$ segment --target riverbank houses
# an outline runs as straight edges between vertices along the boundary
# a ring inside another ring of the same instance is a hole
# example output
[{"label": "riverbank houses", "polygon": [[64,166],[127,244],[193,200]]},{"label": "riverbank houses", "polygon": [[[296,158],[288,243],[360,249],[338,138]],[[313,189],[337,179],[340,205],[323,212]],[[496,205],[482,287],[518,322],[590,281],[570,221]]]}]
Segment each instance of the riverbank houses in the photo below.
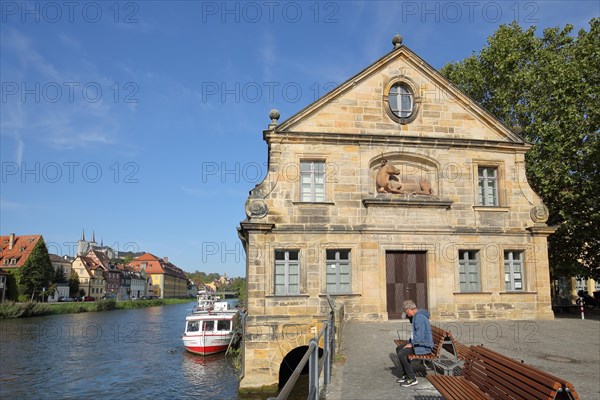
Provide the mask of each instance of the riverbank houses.
[{"label": "riverbank houses", "polygon": [[160,258],[150,253],[145,253],[130,261],[129,266],[138,273],[144,271],[149,279],[148,295],[164,298],[173,297],[188,297],[188,279],[185,272],[170,262],[169,263],[168,257]]}]

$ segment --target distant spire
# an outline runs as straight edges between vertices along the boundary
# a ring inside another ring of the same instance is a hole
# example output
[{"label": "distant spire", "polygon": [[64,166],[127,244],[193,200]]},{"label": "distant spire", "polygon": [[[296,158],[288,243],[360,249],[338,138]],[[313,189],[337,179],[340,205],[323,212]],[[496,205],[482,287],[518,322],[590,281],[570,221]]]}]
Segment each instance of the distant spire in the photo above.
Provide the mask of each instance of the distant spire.
[{"label": "distant spire", "polygon": [[103,247],[103,238],[101,238],[101,245],[99,246]]},{"label": "distant spire", "polygon": [[82,232],[81,241],[85,241],[84,229],[82,227]]},{"label": "distant spire", "polygon": [[91,242],[94,243],[95,243],[95,234],[94,230],[93,230]]}]

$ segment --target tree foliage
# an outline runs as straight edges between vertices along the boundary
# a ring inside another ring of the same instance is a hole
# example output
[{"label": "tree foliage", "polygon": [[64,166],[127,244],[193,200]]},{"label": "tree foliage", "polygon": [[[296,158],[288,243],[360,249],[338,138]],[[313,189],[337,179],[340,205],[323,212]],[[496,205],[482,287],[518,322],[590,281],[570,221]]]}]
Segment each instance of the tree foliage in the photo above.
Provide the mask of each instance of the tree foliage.
[{"label": "tree foliage", "polygon": [[238,298],[241,304],[246,304],[247,296],[246,283],[246,279],[241,277],[237,277],[233,279],[228,288],[228,290],[233,291],[238,293]]},{"label": "tree foliage", "polygon": [[63,265],[59,265],[57,269],[55,271],[52,279],[52,283],[67,283],[68,279],[67,281],[66,275],[62,266]]},{"label": "tree foliage", "polygon": [[80,287],[80,282],[79,277],[76,271],[72,269],[71,274],[71,275],[68,281],[69,289],[69,294],[71,297],[75,297],[79,295],[80,290],[79,285]]},{"label": "tree foliage", "polygon": [[30,296],[34,293],[39,295],[43,288],[49,288],[51,281],[54,276],[54,269],[51,263],[47,248],[42,237],[34,247],[28,258],[20,270],[20,283],[23,288],[24,294]]},{"label": "tree foliage", "polygon": [[481,51],[462,61],[448,64],[440,72],[508,126],[520,128],[523,136],[534,145],[526,157],[527,178],[532,187],[540,195],[550,211],[548,224],[559,228],[549,239],[549,256],[553,276],[580,275],[600,278],[600,175],[599,171],[600,153],[599,127],[600,123],[600,18],[590,20],[590,31],[582,30],[574,35],[572,26],[544,29],[542,36],[536,36],[536,27],[522,29],[516,22],[500,26]]},{"label": "tree foliage", "polygon": [[[127,254],[121,261],[121,263],[125,265],[129,265],[130,263],[134,258],[135,257],[131,254]],[[117,261],[119,261],[118,259]]]},{"label": "tree foliage", "polygon": [[216,280],[217,280],[222,276],[218,273],[210,273],[208,274],[204,272],[198,271],[196,270],[195,272],[191,273],[187,273],[188,278],[195,282],[196,284],[197,285],[207,283],[211,283]]},{"label": "tree foliage", "polygon": [[9,274],[7,277],[6,288],[7,286],[6,299],[13,301],[18,301],[19,296],[19,292],[20,272],[18,269],[11,269],[13,270],[8,270]]}]

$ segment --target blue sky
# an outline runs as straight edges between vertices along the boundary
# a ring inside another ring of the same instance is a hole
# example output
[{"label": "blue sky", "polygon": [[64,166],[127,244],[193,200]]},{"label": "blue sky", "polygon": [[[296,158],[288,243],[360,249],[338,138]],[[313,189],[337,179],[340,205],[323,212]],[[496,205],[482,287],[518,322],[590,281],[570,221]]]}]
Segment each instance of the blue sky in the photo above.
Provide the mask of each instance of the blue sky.
[{"label": "blue sky", "polygon": [[42,234],[51,252],[72,255],[82,230],[118,250],[147,251],[168,259],[186,271],[220,272],[233,276],[245,276],[245,258],[235,229],[245,217],[244,204],[249,191],[266,175],[267,149],[261,134],[267,128],[270,108],[281,110],[280,123],[391,50],[391,37],[401,33],[405,44],[435,68],[462,59],[481,49],[499,25],[516,19],[522,26],[552,27],[570,24],[587,30],[589,20],[600,15],[598,1],[396,1],[331,1],[317,2],[249,1],[241,2],[203,1],[45,2],[1,1],[1,71],[0,152],[2,168],[0,199],[0,234]]}]

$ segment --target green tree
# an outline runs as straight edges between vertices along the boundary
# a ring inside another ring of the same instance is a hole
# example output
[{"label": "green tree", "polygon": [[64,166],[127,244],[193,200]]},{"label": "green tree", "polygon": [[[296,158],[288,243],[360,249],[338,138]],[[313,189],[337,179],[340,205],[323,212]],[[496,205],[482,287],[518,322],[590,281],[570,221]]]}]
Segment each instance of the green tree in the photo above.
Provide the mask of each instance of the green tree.
[{"label": "green tree", "polygon": [[42,288],[49,288],[50,283],[54,275],[54,269],[52,266],[43,238],[41,238],[36,244],[25,263],[20,270],[20,283],[23,287],[24,294],[28,296],[32,296],[32,294],[40,295]]},{"label": "green tree", "polygon": [[237,292],[238,294],[238,298],[242,304],[246,304],[247,297],[246,284],[246,279],[241,277],[235,277],[229,286],[228,290]]},{"label": "green tree", "polygon": [[188,278],[192,279],[197,285],[201,283],[211,283],[215,280],[220,278],[221,276],[220,274],[215,272],[213,273],[206,274],[205,272],[198,271],[196,270],[195,272],[191,273],[187,273]]},{"label": "green tree", "polygon": [[61,264],[55,271],[52,279],[52,283],[67,283],[68,281],[65,274],[64,269]]},{"label": "green tree", "polygon": [[72,270],[71,275],[68,281],[69,287],[69,296],[74,297],[78,296],[79,294],[80,288],[79,290],[80,282],[79,277],[76,271]]},{"label": "green tree", "polygon": [[125,265],[129,265],[129,264],[133,259],[134,258],[132,254],[128,254],[122,259],[122,263]]},{"label": "green tree", "polygon": [[540,195],[550,211],[548,224],[559,228],[549,239],[549,254],[551,269],[554,276],[582,275],[600,278],[600,139],[600,18],[590,20],[590,31],[580,30],[576,36],[572,34],[573,26],[544,29],[542,36],[536,36],[535,26],[524,30],[515,22],[509,25],[502,25],[488,40],[487,45],[478,53],[462,61],[448,64],[440,72],[503,122],[521,133],[533,146],[526,156],[527,179],[535,191]]},{"label": "green tree", "polygon": [[11,269],[13,270],[8,270],[9,274],[6,284],[7,288],[6,299],[13,301],[18,301],[19,295],[19,291],[20,271],[17,269]]}]

